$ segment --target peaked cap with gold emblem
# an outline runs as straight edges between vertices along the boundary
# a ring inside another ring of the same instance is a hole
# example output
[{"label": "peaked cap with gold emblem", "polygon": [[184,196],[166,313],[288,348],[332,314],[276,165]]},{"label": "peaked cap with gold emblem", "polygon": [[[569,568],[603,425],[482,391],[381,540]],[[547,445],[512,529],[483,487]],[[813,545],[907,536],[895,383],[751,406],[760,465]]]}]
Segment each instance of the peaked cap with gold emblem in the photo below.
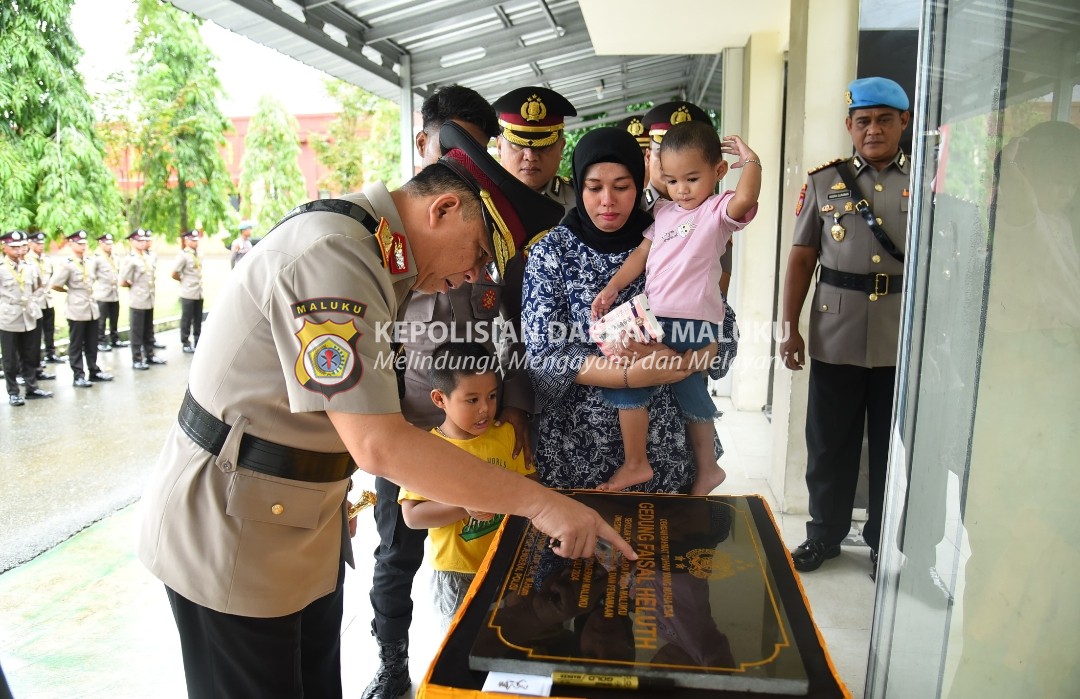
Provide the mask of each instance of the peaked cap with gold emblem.
[{"label": "peaked cap with gold emblem", "polygon": [[535,86],[527,86],[510,91],[495,101],[492,105],[497,113],[503,137],[511,143],[519,146],[541,148],[555,143],[563,132],[565,116],[577,116],[577,111],[567,99],[551,89]]},{"label": "peaked cap with gold emblem", "polygon": [[660,144],[667,131],[674,125],[688,121],[702,121],[711,125],[712,121],[708,114],[698,106],[686,101],[672,101],[655,106],[646,113],[643,119],[647,132],[652,142]]},{"label": "peaked cap with gold emblem", "polygon": [[650,137],[641,114],[632,114],[615,123],[615,127],[620,129],[625,130],[634,136],[643,151],[648,149],[650,144]]},{"label": "peaked cap with gold emblem", "polygon": [[494,259],[487,271],[495,283],[502,283],[507,263],[530,238],[558,224],[564,213],[562,205],[536,192],[518,180],[504,168],[467,132],[456,123],[448,121],[439,129],[440,145],[444,154],[438,162],[449,168],[475,191],[480,200],[491,238],[491,249]]}]

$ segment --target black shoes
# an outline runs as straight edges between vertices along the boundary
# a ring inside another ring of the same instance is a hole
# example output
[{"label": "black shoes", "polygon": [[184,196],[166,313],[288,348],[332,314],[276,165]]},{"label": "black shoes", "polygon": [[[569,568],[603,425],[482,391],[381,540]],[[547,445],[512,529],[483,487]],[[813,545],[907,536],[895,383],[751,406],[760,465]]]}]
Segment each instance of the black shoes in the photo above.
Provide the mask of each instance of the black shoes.
[{"label": "black shoes", "polygon": [[10,405],[15,406],[21,406],[25,404],[24,399],[20,395],[16,394],[9,394],[9,401]]},{"label": "black shoes", "polygon": [[133,362],[133,369],[142,371],[143,370],[149,370],[149,364],[140,360],[136,360],[138,361]]},{"label": "black shoes", "polygon": [[152,346],[157,349],[165,349],[166,345],[155,340],[154,342],[153,340]]},{"label": "black shoes", "polygon": [[114,379],[113,375],[102,371],[97,371],[99,372],[94,372],[89,375],[89,380],[93,382],[106,382],[111,381]]},{"label": "black shoes", "polygon": [[869,574],[869,576],[872,581],[876,581],[876,577],[878,562],[878,554],[875,550],[871,549],[870,553],[871,571]]},{"label": "black shoes", "polygon": [[153,365],[163,365],[167,364],[167,360],[155,356],[151,356],[146,359],[146,363]]},{"label": "black shoes", "polygon": [[99,352],[112,352],[112,346],[107,343],[100,343],[96,346]]},{"label": "black shoes", "polygon": [[81,376],[78,376],[73,381],[73,386],[83,388],[90,387],[94,384],[91,381]]},{"label": "black shoes", "polygon": [[828,545],[818,540],[809,538],[798,546],[791,555],[796,571],[807,572],[818,569],[825,560],[837,557],[842,552],[839,544]]},{"label": "black shoes", "polygon": [[408,638],[397,641],[389,642],[378,641],[379,648],[380,664],[376,675],[364,691],[361,699],[396,699],[406,693],[411,685],[408,664]]},{"label": "black shoes", "polygon": [[183,345],[182,349],[184,353],[193,353],[195,352],[195,348],[190,345],[187,344]]},{"label": "black shoes", "polygon": [[39,370],[36,374],[36,380],[53,380],[56,378],[55,374],[51,374],[44,371]]},{"label": "black shoes", "polygon": [[54,353],[45,354],[44,361],[49,363],[60,364],[65,363],[65,360]]},{"label": "black shoes", "polygon": [[26,392],[25,399],[37,399],[50,398],[54,395],[52,392],[43,390],[38,388]]},{"label": "black shoes", "polygon": [[113,347],[127,347],[131,344],[125,340],[116,340],[111,343]]}]

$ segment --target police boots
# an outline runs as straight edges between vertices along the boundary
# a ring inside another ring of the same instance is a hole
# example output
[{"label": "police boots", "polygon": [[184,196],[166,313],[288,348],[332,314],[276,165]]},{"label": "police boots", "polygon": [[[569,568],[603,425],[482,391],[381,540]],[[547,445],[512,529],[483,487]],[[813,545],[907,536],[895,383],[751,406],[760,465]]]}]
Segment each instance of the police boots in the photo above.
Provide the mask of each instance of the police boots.
[{"label": "police boots", "polygon": [[408,638],[390,642],[378,641],[379,648],[380,666],[375,677],[367,687],[363,694],[361,699],[396,699],[406,693],[411,685],[408,664]]}]

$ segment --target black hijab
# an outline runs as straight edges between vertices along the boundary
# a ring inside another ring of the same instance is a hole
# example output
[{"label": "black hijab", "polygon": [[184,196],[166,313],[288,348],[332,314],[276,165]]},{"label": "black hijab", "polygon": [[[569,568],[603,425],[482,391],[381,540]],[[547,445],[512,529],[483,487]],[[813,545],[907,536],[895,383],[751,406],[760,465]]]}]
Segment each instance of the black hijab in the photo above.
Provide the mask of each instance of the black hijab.
[{"label": "black hijab", "polygon": [[596,227],[586,211],[582,198],[586,172],[589,167],[597,163],[615,163],[626,165],[633,177],[636,190],[636,201],[640,201],[645,179],[645,167],[640,147],[635,139],[626,130],[612,127],[601,127],[588,132],[579,141],[572,155],[572,162],[576,196],[576,206],[567,213],[562,222],[577,238],[594,250],[605,253],[617,253],[629,251],[641,243],[644,232],[652,222],[651,216],[636,206],[621,229],[613,233],[604,232]]}]

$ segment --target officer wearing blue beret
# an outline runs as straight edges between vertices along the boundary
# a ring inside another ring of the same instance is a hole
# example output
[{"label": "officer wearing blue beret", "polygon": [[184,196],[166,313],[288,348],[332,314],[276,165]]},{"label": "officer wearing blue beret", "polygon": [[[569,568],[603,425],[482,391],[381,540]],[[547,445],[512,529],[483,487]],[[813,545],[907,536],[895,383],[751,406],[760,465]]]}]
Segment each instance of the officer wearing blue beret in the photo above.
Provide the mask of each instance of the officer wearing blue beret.
[{"label": "officer wearing blue beret", "polygon": [[849,532],[859,470],[864,420],[868,427],[870,504],[862,535],[871,550],[872,577],[875,573],[881,521],[903,285],[903,264],[910,192],[909,157],[899,147],[901,136],[910,119],[909,100],[901,85],[881,77],[853,80],[846,95],[849,115],[845,121],[856,155],[830,162],[811,171],[796,206],[796,221],[784,290],[783,317],[788,339],[781,344],[781,357],[787,369],[801,370],[808,352],[797,325],[815,270],[821,268],[811,308],[809,345],[810,373],[806,434],[808,456],[806,477],[811,520],[807,524],[807,539],[792,554],[796,570],[811,571],[840,553],[840,543]]}]

